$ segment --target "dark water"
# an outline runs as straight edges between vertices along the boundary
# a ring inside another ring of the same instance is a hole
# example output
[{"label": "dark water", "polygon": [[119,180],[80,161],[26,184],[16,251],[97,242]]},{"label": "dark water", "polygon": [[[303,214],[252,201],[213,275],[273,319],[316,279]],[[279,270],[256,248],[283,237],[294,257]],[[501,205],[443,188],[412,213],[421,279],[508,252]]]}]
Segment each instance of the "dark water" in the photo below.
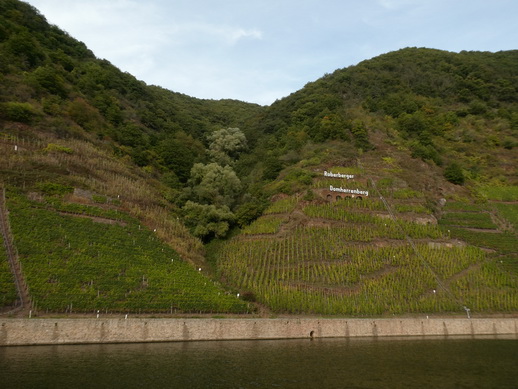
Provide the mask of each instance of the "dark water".
[{"label": "dark water", "polygon": [[514,338],[479,338],[475,339],[449,338],[417,339],[403,338],[363,339],[348,339],[201,342],[146,344],[16,347],[0,348],[0,388],[273,388],[518,388],[518,340]]}]

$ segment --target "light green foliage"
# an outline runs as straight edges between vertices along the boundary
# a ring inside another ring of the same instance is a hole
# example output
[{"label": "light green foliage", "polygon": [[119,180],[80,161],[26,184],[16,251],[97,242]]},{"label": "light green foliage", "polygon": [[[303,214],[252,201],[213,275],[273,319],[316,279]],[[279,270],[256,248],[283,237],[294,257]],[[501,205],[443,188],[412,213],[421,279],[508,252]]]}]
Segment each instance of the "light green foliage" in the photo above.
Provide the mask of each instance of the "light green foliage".
[{"label": "light green foliage", "polygon": [[449,212],[444,214],[440,221],[440,224],[444,225],[464,227],[470,228],[489,229],[497,229],[497,226],[493,222],[489,214],[485,212],[478,213],[464,212]]},{"label": "light green foliage", "polygon": [[516,233],[518,230],[518,204],[495,203],[492,204],[497,210],[499,215],[508,221],[513,227]]},{"label": "light green foliage", "polygon": [[256,220],[251,224],[243,229],[242,234],[246,235],[265,234],[274,234],[278,232],[281,225],[286,221],[286,217],[268,216],[262,216]]},{"label": "light green foliage", "polygon": [[489,262],[469,272],[466,277],[461,278],[457,280],[452,284],[452,288],[456,294],[465,294],[471,303],[471,309],[478,311],[508,311],[515,308],[516,304],[517,292],[516,285],[518,281],[518,277],[508,272],[504,271],[499,263]]},{"label": "light green foliage", "polygon": [[293,167],[285,171],[286,173],[278,178],[275,182],[268,184],[268,190],[272,193],[281,193],[291,195],[302,191],[309,188],[312,184],[315,173],[307,169],[302,169]]},{"label": "light green foliage", "polygon": [[431,214],[431,211],[424,206],[419,204],[397,204],[393,207],[396,212],[400,212],[404,213],[407,212],[416,213],[427,214]]},{"label": "light green foliage", "polygon": [[[510,266],[507,269],[511,274],[518,275],[518,260],[516,257],[516,231],[501,231],[493,222],[489,215],[494,206],[498,211],[499,215],[506,220],[511,222],[513,215],[513,204],[500,204],[496,203],[478,204],[473,204],[461,202],[451,202],[445,206],[445,212],[439,222],[444,230],[450,236],[464,241],[468,243],[485,249],[489,249],[494,252],[494,257],[502,263]],[[482,229],[489,229],[492,231],[485,231]]]},{"label": "light green foliage", "polygon": [[489,233],[481,231],[469,230],[462,228],[450,226],[444,226],[443,228],[444,232],[448,231],[448,233],[452,238],[456,238],[476,246],[488,249],[494,250],[500,253],[511,253],[516,252],[516,235],[511,233]]},{"label": "light green foliage", "polygon": [[107,203],[107,199],[106,196],[98,195],[92,195],[92,199],[95,203],[102,204],[103,204]]},{"label": "light green foliage", "polygon": [[37,114],[36,110],[34,108],[30,103],[14,102],[9,102],[5,103],[0,103],[0,118],[7,120],[24,123],[31,123]]},{"label": "light green foliage", "polygon": [[208,152],[209,155],[212,160],[222,166],[229,165],[233,165],[239,153],[245,149],[247,145],[246,136],[239,128],[228,128],[226,129],[222,129],[215,131],[207,136],[208,141],[210,142]]},{"label": "light green foliage", "polygon": [[213,204],[219,207],[222,206],[232,207],[235,203],[238,194],[241,189],[241,183],[233,169],[229,166],[223,167],[216,163],[212,163],[205,165],[200,163],[196,163],[191,170],[191,176],[188,182],[190,189],[191,198],[196,202],[204,204]]},{"label": "light green foliage", "polygon": [[67,147],[60,145],[52,143],[50,143],[42,150],[45,152],[50,152],[50,153],[54,152],[58,152],[68,154],[72,154],[73,152],[73,150],[69,147]]},{"label": "light green foliage", "polygon": [[397,190],[393,191],[390,195],[395,199],[406,199],[421,198],[425,197],[423,193],[409,188],[404,188]]},{"label": "light green foliage", "polygon": [[368,203],[367,201],[362,202],[351,200],[343,200],[333,203],[329,203],[321,205],[307,205],[303,210],[305,214],[313,218],[322,218],[349,223],[364,223],[370,226],[380,238],[399,239],[404,239],[407,234],[412,238],[417,239],[429,238],[430,239],[435,239],[443,237],[443,233],[437,226],[428,224],[424,225],[403,220],[393,220],[387,217],[382,217],[369,213],[355,212],[353,208],[347,206],[347,204],[359,204]]},{"label": "light green foliage", "polygon": [[468,202],[458,201],[447,201],[443,209],[446,212],[453,212],[457,211],[468,212],[484,212],[490,210],[490,206],[487,204],[473,204]]},{"label": "light green foliage", "polygon": [[478,191],[481,195],[490,200],[503,201],[518,201],[518,186],[494,186],[489,185],[483,186],[478,188]]},{"label": "light green foliage", "polygon": [[352,175],[358,176],[364,173],[362,169],[358,167],[346,166],[334,166],[326,170],[333,173],[338,173]]},{"label": "light green foliage", "polygon": [[297,199],[294,197],[286,197],[288,198],[281,199],[274,202],[266,209],[264,213],[265,215],[283,213],[290,213],[295,207],[297,203]]}]

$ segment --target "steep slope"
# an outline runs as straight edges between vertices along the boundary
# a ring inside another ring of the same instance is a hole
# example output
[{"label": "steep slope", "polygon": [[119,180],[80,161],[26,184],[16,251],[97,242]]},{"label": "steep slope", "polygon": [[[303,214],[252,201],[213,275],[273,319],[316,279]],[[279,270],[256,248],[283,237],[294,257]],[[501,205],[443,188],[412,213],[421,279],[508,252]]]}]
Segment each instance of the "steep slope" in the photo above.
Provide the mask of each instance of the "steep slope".
[{"label": "steep slope", "polygon": [[[474,202],[465,191],[448,182],[426,164],[394,151],[383,158],[371,152],[360,155],[356,161],[337,165],[301,161],[296,168],[290,169],[271,185],[291,194],[278,194],[264,215],[220,247],[216,254],[219,269],[225,280],[241,290],[242,294],[278,312],[353,315],[388,315],[410,313],[463,313],[466,308],[476,315],[492,312],[512,312],[518,310],[518,229],[496,225],[495,217],[508,224],[516,218],[516,196],[512,203]],[[340,152],[339,143],[329,144],[326,150]],[[412,174],[402,167],[404,162],[412,164]]]},{"label": "steep slope", "polygon": [[[264,160],[254,173],[274,180],[264,188],[274,202],[261,217],[214,253],[224,277],[249,296],[279,312],[360,315],[398,314],[412,312],[464,312],[465,307],[475,313],[518,310],[518,231],[516,227],[517,183],[518,52],[484,53],[451,53],[435,50],[410,48],[384,55],[332,73],[269,107],[255,129],[263,134],[256,151]],[[326,170],[356,177],[350,180],[324,177]],[[342,198],[356,196],[354,200]]]},{"label": "steep slope", "polygon": [[415,157],[430,161],[445,168],[452,162],[459,164],[466,178],[479,182],[496,179],[503,185],[516,183],[516,132],[518,124],[517,101],[518,97],[518,51],[493,53],[471,52],[453,53],[429,49],[408,48],[377,57],[327,75],[288,97],[273,104],[266,110],[254,131],[272,135],[285,150],[297,150],[307,142],[320,142],[331,139],[350,141],[365,151],[390,143],[406,148]]},{"label": "steep slope", "polygon": [[[81,286],[81,279],[71,267],[68,274],[55,275],[56,271],[66,269],[66,261],[74,263],[76,256],[35,266],[43,252],[62,253],[59,241],[29,241],[37,245],[30,249],[24,242],[32,233],[17,222],[24,216],[41,214],[36,209],[44,208],[48,211],[38,228],[43,231],[56,229],[54,218],[67,216],[72,229],[81,229],[79,215],[87,214],[94,217],[107,212],[124,217],[137,217],[143,233],[149,230],[175,250],[179,262],[188,262],[196,277],[202,279],[208,275],[203,256],[203,245],[183,224],[181,210],[175,202],[195,162],[206,161],[206,135],[223,127],[243,125],[261,106],[231,100],[213,101],[200,100],[145,84],[107,62],[96,58],[85,46],[45,20],[34,8],[20,1],[8,0],[0,3],[0,186],[7,187],[7,205],[10,220],[14,227],[15,241],[33,299],[33,305],[43,310],[70,310],[71,303],[76,311],[93,309],[105,297],[121,291],[116,282],[126,270],[134,279],[126,282],[136,282],[151,271],[137,270],[140,260],[135,260],[134,266],[110,275],[116,279],[103,281],[105,290],[98,289],[97,302],[88,295],[98,280],[92,278],[90,287]],[[158,291],[163,306],[152,305],[151,300],[160,299],[143,297],[141,303],[133,306],[143,311],[185,310],[190,311],[244,311],[239,300],[226,305],[201,303],[205,300],[221,301],[228,294],[220,287],[211,288],[203,298],[203,285],[214,284],[207,277],[203,282],[192,282],[201,294],[189,304],[177,305],[173,302],[189,295],[188,286]],[[183,283],[181,276],[164,272],[154,273],[158,283]],[[15,303],[15,289],[2,284],[2,304],[8,306]],[[2,250],[1,280],[13,280]],[[107,308],[125,310],[129,307],[120,296]],[[87,251],[94,241],[79,240],[76,254]],[[97,251],[102,258],[113,258],[115,254],[104,247]],[[103,274],[105,262],[95,262],[94,274]],[[67,284],[75,298],[66,298],[62,294]],[[122,241],[119,248],[128,250],[132,241],[128,235],[127,242]],[[125,294],[132,293],[133,300],[140,294],[128,287]],[[73,299],[91,301],[90,306],[83,306]],[[144,257],[156,256],[148,246]],[[164,266],[150,262],[145,267]]]},{"label": "steep slope", "polygon": [[[430,49],[406,48],[333,72],[268,107],[229,100],[207,101],[149,86],[95,56],[84,45],[49,23],[34,8],[18,0],[0,2],[0,185],[6,187],[10,223],[34,307],[40,311],[87,312],[100,309],[123,312],[247,312],[255,308],[242,300],[255,300],[277,312],[362,315],[396,314],[412,312],[457,312],[465,306],[477,312],[518,311],[517,191],[518,51],[494,53],[465,52],[453,53]],[[0,300],[7,307],[15,302],[16,289],[2,282]],[[4,252],[0,256],[0,279],[12,283]]]}]

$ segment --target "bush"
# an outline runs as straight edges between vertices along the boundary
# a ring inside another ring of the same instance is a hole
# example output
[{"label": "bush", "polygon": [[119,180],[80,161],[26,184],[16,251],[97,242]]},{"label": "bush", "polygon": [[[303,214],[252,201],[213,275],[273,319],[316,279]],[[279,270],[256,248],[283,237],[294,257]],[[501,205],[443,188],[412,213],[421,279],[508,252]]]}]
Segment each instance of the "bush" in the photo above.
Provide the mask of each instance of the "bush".
[{"label": "bush", "polygon": [[48,182],[41,182],[36,184],[36,186],[39,191],[46,195],[53,196],[63,196],[64,194],[71,193],[73,192],[73,188],[72,186],[64,185],[58,183]]},{"label": "bush", "polygon": [[457,185],[461,185],[464,183],[465,179],[462,169],[458,163],[452,162],[445,168],[444,175],[447,180],[452,183]]},{"label": "bush", "polygon": [[102,204],[103,204],[107,203],[107,199],[106,196],[98,195],[92,195],[92,199],[95,203]]},{"label": "bush", "polygon": [[8,102],[0,105],[0,116],[7,120],[24,123],[28,124],[31,123],[36,115],[36,112],[33,106],[29,103],[12,102]]}]

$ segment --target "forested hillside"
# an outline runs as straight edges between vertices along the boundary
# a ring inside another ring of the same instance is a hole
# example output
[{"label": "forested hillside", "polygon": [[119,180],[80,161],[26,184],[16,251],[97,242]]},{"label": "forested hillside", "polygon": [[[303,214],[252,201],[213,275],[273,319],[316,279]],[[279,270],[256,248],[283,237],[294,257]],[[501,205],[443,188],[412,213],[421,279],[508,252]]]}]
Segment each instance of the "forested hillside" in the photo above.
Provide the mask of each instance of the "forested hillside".
[{"label": "forested hillside", "polygon": [[[18,0],[4,0],[0,5],[0,183],[6,191],[5,209],[9,212],[10,229],[1,240],[14,241],[33,309],[55,312],[82,312],[99,309],[124,312],[252,312],[258,307],[276,312],[361,315],[452,312],[468,307],[477,312],[518,311],[518,250],[517,243],[518,51],[454,53],[422,48],[404,48],[331,73],[267,107],[231,100],[201,100],[149,85],[97,58],[86,46],[47,21],[36,9]],[[0,252],[0,302],[7,310],[18,302],[8,255]]]}]

